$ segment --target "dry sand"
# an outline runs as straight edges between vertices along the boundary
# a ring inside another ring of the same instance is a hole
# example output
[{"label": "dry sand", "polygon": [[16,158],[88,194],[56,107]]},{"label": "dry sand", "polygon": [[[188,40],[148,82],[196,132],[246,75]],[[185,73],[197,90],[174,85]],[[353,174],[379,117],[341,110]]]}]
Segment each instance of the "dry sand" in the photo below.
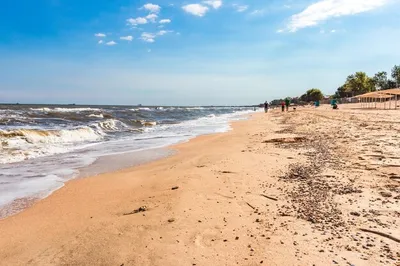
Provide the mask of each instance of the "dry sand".
[{"label": "dry sand", "polygon": [[[25,211],[0,222],[0,265],[257,265],[400,265],[400,202],[400,111],[356,110],[349,105],[335,111],[323,106],[317,110],[306,108],[283,114],[277,111],[266,114],[254,114],[250,120],[233,123],[234,130],[227,133],[199,137],[187,143],[172,147],[179,152],[174,156],[141,166],[113,173],[71,181],[64,187]],[[368,229],[387,234],[381,235],[359,230]]]}]

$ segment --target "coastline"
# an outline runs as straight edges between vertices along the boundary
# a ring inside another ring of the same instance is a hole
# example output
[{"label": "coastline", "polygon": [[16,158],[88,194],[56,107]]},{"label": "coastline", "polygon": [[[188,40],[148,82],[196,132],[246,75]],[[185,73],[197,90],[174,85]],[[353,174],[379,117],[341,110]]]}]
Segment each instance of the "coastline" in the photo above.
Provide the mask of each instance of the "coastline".
[{"label": "coastline", "polygon": [[[74,177],[66,179],[59,187],[46,193],[44,197],[28,197],[19,199],[12,203],[1,208],[0,211],[4,211],[5,215],[0,216],[0,221],[16,215],[25,210],[30,208],[35,204],[47,198],[57,191],[61,189],[72,181],[84,178],[95,178],[100,175],[111,174],[117,174],[122,171],[134,171],[137,167],[155,162],[175,155],[179,150],[180,145],[187,143],[202,136],[207,136],[217,134],[223,134],[233,130],[232,124],[239,121],[247,120],[251,113],[241,115],[241,118],[232,120],[228,122],[229,130],[222,132],[206,133],[180,141],[174,144],[166,145],[162,147],[147,148],[142,150],[137,150],[101,156],[95,159],[91,164],[79,168],[79,174]],[[17,211],[10,210],[7,215],[7,209],[15,205],[17,207]],[[140,156],[135,158],[135,154]],[[110,162],[114,166],[109,166]]]},{"label": "coastline", "polygon": [[[291,140],[304,130],[300,136],[317,133],[325,136],[326,132],[311,132],[325,129],[320,120],[327,119],[341,123],[337,118],[352,122],[347,112],[338,112],[303,110],[284,114],[277,112],[267,114],[252,114],[249,120],[232,122],[232,131],[196,137],[188,142],[172,146],[177,151],[175,155],[135,167],[91,177],[72,180],[63,187],[25,211],[0,221],[0,261],[6,265],[209,265],[284,265],[327,265],[344,257],[356,265],[374,265],[379,262],[379,253],[371,247],[369,261],[363,260],[364,252],[346,251],[344,243],[353,243],[344,236],[340,240],[324,241],[336,235],[325,229],[325,235],[314,225],[290,212],[286,215],[280,215],[289,203],[297,185],[280,178],[293,163],[307,163],[307,146],[298,148]],[[361,180],[365,197],[379,193],[363,183],[367,180]],[[338,247],[329,253],[329,244],[335,243],[339,241],[343,251]],[[354,208],[340,197],[341,209]],[[125,215],[145,205],[146,212]],[[327,175],[337,175],[328,166],[324,166]],[[304,117],[312,120],[310,125],[303,124]],[[398,244],[388,243],[392,249],[400,248]],[[349,228],[350,232],[360,237],[355,228]],[[335,125],[329,125],[330,133],[334,134]],[[398,225],[392,225],[392,232],[398,232]],[[277,138],[289,141],[287,148],[286,142],[278,143]],[[359,194],[350,194],[345,196],[359,198]],[[386,214],[379,218],[385,222]],[[378,249],[380,237],[375,244]],[[334,139],[340,139],[340,135],[335,135]],[[274,200],[259,195],[264,194]],[[392,171],[399,171],[395,166]]]},{"label": "coastline", "polygon": [[[152,128],[148,130],[154,133],[151,137],[147,136],[138,137],[133,134],[133,138],[127,140],[127,145],[121,140],[101,142],[89,145],[88,147],[95,147],[91,150],[81,150],[30,159],[29,163],[21,162],[15,162],[8,165],[2,165],[5,175],[0,175],[0,183],[6,185],[3,189],[4,193],[0,201],[0,220],[18,213],[47,197],[60,188],[69,180],[101,174],[114,172],[123,169],[129,168],[168,156],[174,152],[167,148],[180,143],[184,143],[197,136],[230,131],[230,122],[244,119],[250,112],[242,110],[238,112],[227,113],[217,116],[209,115],[186,121],[171,126],[186,127],[195,121],[199,124],[193,126],[191,132],[183,135],[179,133],[171,136],[171,132],[165,132],[166,136],[157,136],[158,131],[168,130],[161,125],[157,128]],[[103,109],[79,108],[83,110],[91,112],[99,111]],[[73,109],[59,109],[65,112],[70,113]],[[143,108],[150,113],[154,112],[147,108]],[[105,120],[106,125],[111,120]],[[215,118],[216,121],[207,121]],[[49,112],[49,108],[43,108]]]},{"label": "coastline", "polygon": [[[170,107],[165,109],[159,108],[140,108],[136,109],[117,107],[92,108],[86,107],[72,108],[56,107],[32,108],[28,105],[15,109],[5,109],[5,113],[14,118],[7,122],[12,124],[0,130],[0,149],[3,155],[0,161],[0,218],[14,214],[35,201],[44,198],[62,186],[67,181],[71,179],[119,170],[142,163],[142,158],[146,156],[146,161],[151,160],[152,154],[155,160],[163,155],[156,148],[164,148],[175,144],[184,142],[199,135],[229,131],[229,121],[234,121],[251,111],[245,108],[208,108],[200,107],[192,108]],[[17,124],[31,117],[41,122],[32,129],[27,125]],[[51,121],[66,121],[70,121],[64,124],[54,123]]]},{"label": "coastline", "polygon": [[94,162],[84,167],[78,168],[79,172],[77,176],[70,177],[61,182],[58,187],[44,193],[40,193],[33,197],[25,197],[15,200],[11,203],[0,208],[0,221],[17,214],[31,207],[36,203],[47,198],[56,191],[62,188],[70,181],[77,179],[92,177],[107,173],[112,173],[131,168],[165,158],[173,155],[174,151],[167,146],[162,148],[157,147],[149,149],[102,156],[94,160]]}]

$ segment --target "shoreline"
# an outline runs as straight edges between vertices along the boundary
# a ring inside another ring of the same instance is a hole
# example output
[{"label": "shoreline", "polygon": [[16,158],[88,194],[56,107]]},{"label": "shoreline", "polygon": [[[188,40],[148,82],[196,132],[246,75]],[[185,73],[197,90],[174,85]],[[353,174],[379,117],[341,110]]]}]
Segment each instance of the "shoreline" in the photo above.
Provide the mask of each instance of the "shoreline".
[{"label": "shoreline", "polygon": [[[17,214],[31,207],[38,202],[47,198],[53,194],[53,193],[67,185],[67,183],[73,180],[85,178],[94,178],[99,175],[104,174],[116,173],[125,169],[129,169],[168,157],[174,155],[174,151],[170,148],[172,145],[161,148],[157,147],[149,149],[101,156],[88,165],[78,169],[79,173],[77,176],[69,177],[64,181],[57,188],[28,197],[19,198],[10,203],[0,207],[0,221]],[[129,157],[140,153],[140,158]],[[115,166],[108,166],[109,162],[113,163],[114,160]]]},{"label": "shoreline", "polygon": [[[172,148],[176,145],[182,144],[190,141],[200,136],[207,135],[217,134],[222,132],[209,132],[177,141],[176,143],[157,146],[150,148],[145,148],[137,150],[114,153],[102,155],[93,160],[90,164],[73,169],[78,172],[70,177],[64,176],[58,178],[61,184],[51,189],[41,191],[26,197],[17,198],[12,202],[0,207],[0,220],[4,220],[11,216],[15,215],[31,207],[36,203],[48,197],[56,191],[64,187],[69,182],[76,179],[86,178],[103,174],[117,172],[125,169],[129,169],[161,159],[173,155],[175,151]],[[250,113],[240,115],[240,118],[232,118],[232,120],[227,122],[228,129],[222,133],[232,130],[231,126],[233,122],[247,119],[246,117],[250,115]],[[61,156],[66,156],[66,154],[61,154]],[[112,166],[109,166],[111,161]],[[42,160],[44,158],[38,158]]]},{"label": "shoreline", "polygon": [[[304,109],[288,113],[273,112],[251,114],[249,120],[232,122],[233,131],[200,136],[186,143],[171,146],[178,151],[175,155],[143,165],[93,177],[71,180],[67,185],[23,212],[0,221],[0,260],[7,265],[151,265],[271,265],[329,265],[334,261],[340,264],[369,265],[395,265],[399,257],[400,244],[383,237],[360,231],[359,228],[369,228],[399,237],[399,225],[392,222],[400,211],[396,198],[399,193],[392,173],[400,175],[400,160],[386,143],[400,143],[400,138],[396,135],[400,125],[385,123],[378,125],[385,135],[377,139],[374,121],[392,121],[380,111],[341,110],[337,112],[329,110]],[[386,154],[381,161],[370,155],[378,149]]]}]

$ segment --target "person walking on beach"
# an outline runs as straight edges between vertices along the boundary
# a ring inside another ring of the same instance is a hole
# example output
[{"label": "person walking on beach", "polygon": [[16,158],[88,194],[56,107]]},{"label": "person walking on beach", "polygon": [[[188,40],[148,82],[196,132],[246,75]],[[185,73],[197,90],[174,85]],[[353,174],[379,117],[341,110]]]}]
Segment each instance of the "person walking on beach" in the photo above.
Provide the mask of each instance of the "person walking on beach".
[{"label": "person walking on beach", "polygon": [[286,111],[290,110],[289,109],[290,103],[290,99],[288,98],[285,99]]},{"label": "person walking on beach", "polygon": [[284,112],[285,108],[285,102],[282,101],[281,104],[282,112]]},{"label": "person walking on beach", "polygon": [[264,106],[264,110],[266,114],[268,111],[269,106],[268,101],[265,101]]}]

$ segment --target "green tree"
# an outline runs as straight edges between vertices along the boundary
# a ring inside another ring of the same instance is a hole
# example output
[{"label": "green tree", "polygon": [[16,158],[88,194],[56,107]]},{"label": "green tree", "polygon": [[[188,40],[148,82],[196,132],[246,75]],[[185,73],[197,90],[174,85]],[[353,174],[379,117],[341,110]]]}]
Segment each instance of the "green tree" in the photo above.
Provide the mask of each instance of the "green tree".
[{"label": "green tree", "polygon": [[318,101],[323,99],[323,95],[321,91],[321,90],[314,88],[309,90],[305,94],[301,96],[302,100],[307,102],[314,101]]},{"label": "green tree", "polygon": [[340,86],[337,90],[334,97],[337,98],[341,98],[348,97],[350,95],[351,97],[351,91],[350,93],[347,91],[345,86],[343,85],[344,86]]},{"label": "green tree", "polygon": [[397,88],[397,86],[396,82],[390,79],[389,81],[388,79],[387,89],[392,89]]},{"label": "green tree", "polygon": [[275,99],[271,101],[270,104],[271,105],[279,105],[285,100],[281,99]]},{"label": "green tree", "polygon": [[295,104],[299,104],[300,100],[300,98],[298,97],[293,97],[291,100],[292,103]]},{"label": "green tree", "polygon": [[399,85],[400,87],[400,64],[399,66],[395,65],[392,69],[392,71],[391,75],[394,80],[394,81],[398,87]]},{"label": "green tree", "polygon": [[346,82],[344,85],[345,89],[345,91],[349,92],[353,96],[354,96],[377,90],[376,89],[374,80],[368,76],[365,72],[356,72],[356,73],[347,77]]},{"label": "green tree", "polygon": [[308,100],[307,97],[307,93],[304,94],[300,96],[300,101],[305,102],[309,101]]},{"label": "green tree", "polygon": [[376,73],[373,78],[373,79],[375,86],[379,88],[379,90],[384,90],[388,89],[388,83],[387,72],[383,71]]}]

